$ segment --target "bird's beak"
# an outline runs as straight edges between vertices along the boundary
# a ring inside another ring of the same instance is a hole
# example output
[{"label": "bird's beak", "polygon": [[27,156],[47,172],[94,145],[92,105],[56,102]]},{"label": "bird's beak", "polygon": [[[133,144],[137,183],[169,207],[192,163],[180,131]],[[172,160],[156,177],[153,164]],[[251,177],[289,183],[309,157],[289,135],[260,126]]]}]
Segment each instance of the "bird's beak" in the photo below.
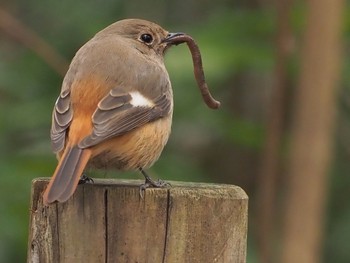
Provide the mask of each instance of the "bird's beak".
[{"label": "bird's beak", "polygon": [[186,33],[179,32],[175,33],[169,33],[166,38],[163,39],[162,42],[170,46],[171,45],[177,45],[185,42],[182,38],[185,34]]}]

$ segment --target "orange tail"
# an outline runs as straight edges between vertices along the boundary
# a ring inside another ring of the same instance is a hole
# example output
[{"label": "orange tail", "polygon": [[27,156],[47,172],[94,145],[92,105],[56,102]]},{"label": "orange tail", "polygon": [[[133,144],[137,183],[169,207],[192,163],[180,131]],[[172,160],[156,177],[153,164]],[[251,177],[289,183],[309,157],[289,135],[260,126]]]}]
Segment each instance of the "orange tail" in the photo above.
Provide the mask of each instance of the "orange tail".
[{"label": "orange tail", "polygon": [[73,194],[78,184],[79,180],[88,161],[91,155],[91,150],[87,149],[81,149],[76,146],[70,146],[68,145],[65,150],[51,179],[47,187],[43,196],[43,200],[45,205],[47,205],[56,201],[63,202],[67,201]]}]

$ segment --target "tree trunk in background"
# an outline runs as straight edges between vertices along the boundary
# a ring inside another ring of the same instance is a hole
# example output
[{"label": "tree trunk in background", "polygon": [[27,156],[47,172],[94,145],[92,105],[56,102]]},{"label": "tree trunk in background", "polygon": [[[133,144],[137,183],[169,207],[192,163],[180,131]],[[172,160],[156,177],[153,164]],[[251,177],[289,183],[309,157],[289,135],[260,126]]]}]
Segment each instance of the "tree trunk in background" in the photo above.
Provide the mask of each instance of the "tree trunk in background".
[{"label": "tree trunk in background", "polygon": [[280,172],[280,156],[281,140],[283,129],[283,121],[286,109],[285,107],[287,83],[288,83],[287,71],[288,59],[294,47],[294,41],[291,29],[289,23],[292,0],[284,0],[280,1],[276,1],[275,4],[277,15],[277,26],[275,63],[274,82],[272,90],[266,130],[266,138],[261,160],[262,165],[258,179],[256,207],[257,213],[257,226],[259,262],[263,263],[272,262],[275,254],[272,248],[275,241],[277,211],[277,190],[276,188],[278,176]]},{"label": "tree trunk in background", "polygon": [[332,146],[332,134],[335,122],[336,92],[340,70],[340,57],[341,15],[344,5],[344,0],[312,0],[307,2],[308,6],[307,20],[303,46],[300,77],[294,108],[293,123],[291,136],[289,168],[286,184],[287,189],[285,203],[285,210],[283,226],[282,253],[280,262],[287,263],[315,263],[321,261],[322,253],[323,225],[324,221],[328,179],[327,175],[330,162]]}]

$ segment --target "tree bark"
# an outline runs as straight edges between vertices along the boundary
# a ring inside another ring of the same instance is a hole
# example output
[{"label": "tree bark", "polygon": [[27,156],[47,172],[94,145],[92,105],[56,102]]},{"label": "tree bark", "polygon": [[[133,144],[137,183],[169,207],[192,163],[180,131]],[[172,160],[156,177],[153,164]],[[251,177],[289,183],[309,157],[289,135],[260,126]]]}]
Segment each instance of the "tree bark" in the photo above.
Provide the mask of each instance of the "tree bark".
[{"label": "tree bark", "polygon": [[280,262],[287,263],[315,263],[321,261],[323,232],[328,179],[327,175],[331,159],[332,137],[335,121],[336,97],[340,68],[340,64],[342,12],[344,5],[344,0],[312,0],[307,2],[308,8],[306,28],[302,50],[301,70],[294,108],[293,122],[291,134],[289,167],[286,188],[285,211],[283,225],[282,252]]},{"label": "tree bark", "polygon": [[275,63],[274,80],[271,94],[271,98],[267,116],[266,135],[264,148],[262,152],[260,173],[258,178],[256,207],[258,223],[257,235],[259,262],[265,263],[274,261],[274,257],[273,244],[275,243],[277,216],[277,184],[281,161],[280,154],[281,144],[283,132],[283,122],[286,110],[285,100],[288,80],[287,71],[288,60],[293,49],[294,41],[289,22],[292,3],[292,0],[283,0],[279,1],[275,1],[275,5],[277,14],[277,28],[275,45],[276,49],[275,58]]}]

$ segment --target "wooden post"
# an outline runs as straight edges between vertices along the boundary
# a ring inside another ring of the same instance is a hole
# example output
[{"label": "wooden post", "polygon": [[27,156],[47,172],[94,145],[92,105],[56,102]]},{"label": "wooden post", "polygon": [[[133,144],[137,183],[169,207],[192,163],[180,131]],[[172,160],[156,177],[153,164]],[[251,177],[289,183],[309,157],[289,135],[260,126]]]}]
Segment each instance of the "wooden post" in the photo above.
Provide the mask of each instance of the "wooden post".
[{"label": "wooden post", "polygon": [[105,179],[95,180],[94,184],[79,185],[77,190],[73,197],[64,203],[56,203],[47,207],[42,204],[42,194],[48,182],[47,178],[33,180],[32,191],[30,225],[28,252],[28,263],[71,263],[126,262],[147,262],[151,263],[166,262],[172,263],[197,262],[229,262],[246,263],[247,220],[248,198],[242,189],[236,186],[195,183],[187,183],[171,182],[172,187],[167,189],[147,189],[143,199],[139,194],[140,180],[111,180]]}]

